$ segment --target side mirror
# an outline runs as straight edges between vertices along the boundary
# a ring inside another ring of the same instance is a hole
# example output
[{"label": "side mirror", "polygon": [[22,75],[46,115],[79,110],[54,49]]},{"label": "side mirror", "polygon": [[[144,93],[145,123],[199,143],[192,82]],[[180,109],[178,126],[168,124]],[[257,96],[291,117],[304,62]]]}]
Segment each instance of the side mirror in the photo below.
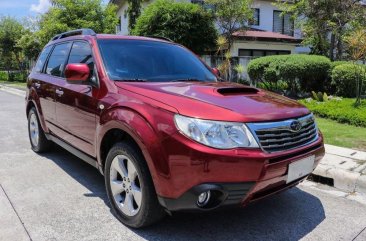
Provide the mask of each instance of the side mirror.
[{"label": "side mirror", "polygon": [[220,71],[216,68],[212,68],[212,72],[218,77],[221,77],[221,75]]},{"label": "side mirror", "polygon": [[78,64],[68,64],[65,69],[65,76],[68,83],[73,84],[80,84],[85,85],[89,84],[88,81],[88,79],[90,75],[90,70],[88,65],[86,64],[76,63]]}]

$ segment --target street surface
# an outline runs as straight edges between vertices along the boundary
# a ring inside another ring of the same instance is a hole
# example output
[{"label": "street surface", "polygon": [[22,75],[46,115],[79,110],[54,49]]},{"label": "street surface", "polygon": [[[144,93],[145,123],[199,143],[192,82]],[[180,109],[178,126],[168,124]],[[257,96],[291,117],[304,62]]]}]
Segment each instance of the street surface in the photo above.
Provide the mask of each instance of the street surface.
[{"label": "street surface", "polygon": [[0,90],[0,241],[33,240],[149,240],[153,241],[172,240],[321,240],[366,240],[366,203],[364,198],[356,194],[348,194],[329,187],[307,181],[296,188],[241,209],[228,210],[211,213],[178,213],[151,227],[141,230],[134,230],[126,227],[116,220],[110,210],[104,187],[103,177],[97,170],[60,148],[55,148],[52,152],[42,155],[38,155],[31,151],[27,131],[24,98]]}]

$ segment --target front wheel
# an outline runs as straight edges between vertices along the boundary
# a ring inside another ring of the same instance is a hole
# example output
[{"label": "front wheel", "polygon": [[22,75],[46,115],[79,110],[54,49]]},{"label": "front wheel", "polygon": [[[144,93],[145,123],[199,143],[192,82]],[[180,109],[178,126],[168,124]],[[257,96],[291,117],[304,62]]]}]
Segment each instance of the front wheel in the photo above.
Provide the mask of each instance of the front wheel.
[{"label": "front wheel", "polygon": [[28,116],[28,130],[31,147],[33,151],[39,153],[47,151],[50,149],[51,143],[46,137],[42,128],[39,121],[36,110],[33,106],[29,111]]},{"label": "front wheel", "polygon": [[105,166],[105,179],[107,194],[114,212],[119,220],[126,225],[135,228],[139,228],[147,226],[157,221],[163,217],[165,213],[163,209],[158,202],[155,190],[150,173],[145,160],[134,144],[121,142],[114,145],[108,153]]}]

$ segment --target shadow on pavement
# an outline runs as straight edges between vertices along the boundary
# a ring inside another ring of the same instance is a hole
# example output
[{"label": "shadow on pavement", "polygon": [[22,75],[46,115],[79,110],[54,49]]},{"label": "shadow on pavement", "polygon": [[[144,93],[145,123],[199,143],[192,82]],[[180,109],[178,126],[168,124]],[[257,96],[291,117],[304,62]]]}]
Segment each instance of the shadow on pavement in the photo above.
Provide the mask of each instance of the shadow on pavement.
[{"label": "shadow on pavement", "polygon": [[[322,204],[318,198],[297,188],[294,188],[288,191],[261,201],[252,204],[244,208],[230,209],[207,213],[175,213],[172,217],[169,216],[160,222],[150,227],[140,230],[130,229],[141,237],[148,240],[221,240],[298,240],[304,237],[319,225],[326,218]],[[97,170],[71,154],[59,147],[55,147],[55,151],[43,155],[51,160],[72,177],[87,188],[91,192],[84,196],[100,197],[109,206],[104,186],[104,178]]]}]

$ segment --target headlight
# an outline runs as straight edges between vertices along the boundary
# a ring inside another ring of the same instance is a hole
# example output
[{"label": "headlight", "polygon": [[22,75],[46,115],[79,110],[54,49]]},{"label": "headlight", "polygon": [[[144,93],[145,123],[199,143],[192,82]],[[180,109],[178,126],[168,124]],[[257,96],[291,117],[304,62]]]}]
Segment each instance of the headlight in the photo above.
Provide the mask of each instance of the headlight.
[{"label": "headlight", "polygon": [[192,139],[198,142],[208,146],[220,149],[230,149],[239,147],[254,148],[259,148],[258,144],[246,125],[242,123],[228,122],[214,121],[204,120],[182,116],[177,114],[175,117],[175,121],[177,128],[187,136]]}]

